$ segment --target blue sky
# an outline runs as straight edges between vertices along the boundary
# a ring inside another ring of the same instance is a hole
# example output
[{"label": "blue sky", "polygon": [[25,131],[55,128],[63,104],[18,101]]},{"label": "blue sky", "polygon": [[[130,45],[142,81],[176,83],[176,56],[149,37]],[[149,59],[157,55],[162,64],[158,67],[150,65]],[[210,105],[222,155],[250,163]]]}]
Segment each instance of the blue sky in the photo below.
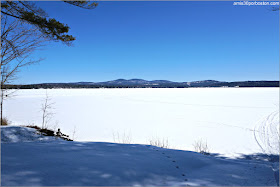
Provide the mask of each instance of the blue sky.
[{"label": "blue sky", "polygon": [[37,2],[39,6],[48,12],[49,16],[69,25],[71,29],[70,33],[77,38],[71,47],[59,43],[53,42],[33,54],[33,58],[46,58],[41,63],[22,69],[16,82],[22,84],[32,83],[53,82],[104,81],[122,78],[128,79],[133,78],[140,78],[148,80],[156,80],[161,79],[175,81],[190,81],[211,79],[223,81],[262,80],[279,80],[279,12],[270,11],[269,6],[233,6],[233,2],[210,2],[204,1],[192,2],[186,1],[180,2],[99,2],[99,6],[93,10],[86,10],[60,2]]}]

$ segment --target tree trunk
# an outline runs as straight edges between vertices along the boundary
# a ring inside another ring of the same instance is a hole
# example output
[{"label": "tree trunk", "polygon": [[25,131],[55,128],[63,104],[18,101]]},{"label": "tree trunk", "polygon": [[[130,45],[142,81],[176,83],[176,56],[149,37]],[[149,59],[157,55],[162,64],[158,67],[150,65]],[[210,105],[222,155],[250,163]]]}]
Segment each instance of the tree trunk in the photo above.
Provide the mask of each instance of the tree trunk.
[{"label": "tree trunk", "polygon": [[0,106],[1,110],[0,108],[1,112],[1,116],[0,117],[1,119],[0,118],[1,124],[2,126],[3,122],[3,105],[4,95],[4,91],[2,87],[0,88],[1,90],[1,97]]},{"label": "tree trunk", "polygon": [[[1,102],[0,100],[1,104],[0,103],[1,107],[0,105],[1,110],[0,108],[1,112],[1,120],[0,118],[1,122],[0,120],[0,127],[2,125],[3,119],[3,115],[2,117],[3,111],[3,92],[2,81],[3,83],[2,78],[2,57],[1,55],[0,69],[0,74],[1,82],[0,86],[1,94]],[[1,2],[0,4],[1,6]]]}]

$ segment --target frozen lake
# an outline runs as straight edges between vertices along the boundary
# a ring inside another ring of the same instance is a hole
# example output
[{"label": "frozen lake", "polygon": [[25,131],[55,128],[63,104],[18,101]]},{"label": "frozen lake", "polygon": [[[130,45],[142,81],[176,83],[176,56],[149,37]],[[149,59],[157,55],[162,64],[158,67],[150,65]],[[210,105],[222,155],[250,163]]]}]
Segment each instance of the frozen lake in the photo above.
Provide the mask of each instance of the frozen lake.
[{"label": "frozen lake", "polygon": [[145,88],[143,89],[56,89],[20,90],[15,93],[15,96],[5,101],[4,106],[4,115],[16,125],[24,125],[33,124],[41,126],[42,118],[41,106],[44,101],[47,92],[54,104],[54,109],[51,111],[55,113],[49,124],[51,128],[57,127],[61,128],[62,132],[71,135],[76,127],[75,139],[79,141],[104,141],[109,142],[120,141],[129,141],[132,143],[137,143],[148,144],[149,140],[162,139],[168,140],[170,148],[189,150],[194,150],[193,146],[194,142],[201,139],[207,141],[211,152],[215,152],[225,154],[229,156],[239,153],[251,153],[262,152],[255,140],[265,138],[260,134],[255,136],[254,132],[264,131],[265,126],[269,126],[269,130],[279,134],[279,88],[177,88],[167,88],[149,89]]}]

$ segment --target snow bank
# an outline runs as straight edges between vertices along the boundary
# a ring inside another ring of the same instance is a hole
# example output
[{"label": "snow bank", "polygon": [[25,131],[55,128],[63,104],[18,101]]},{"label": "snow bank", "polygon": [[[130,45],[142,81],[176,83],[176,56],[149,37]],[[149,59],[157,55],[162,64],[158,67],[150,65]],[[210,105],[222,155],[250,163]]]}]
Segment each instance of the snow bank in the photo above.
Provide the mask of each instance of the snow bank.
[{"label": "snow bank", "polygon": [[[6,127],[1,129],[1,133],[12,140],[1,144],[1,185],[6,186],[115,186],[178,186],[182,185],[205,186],[275,186],[276,184],[273,171],[270,163],[261,160],[243,159],[227,159],[216,156],[206,156],[195,152],[165,149],[147,145],[106,143],[102,142],[80,142],[58,141],[36,141],[41,138],[28,138],[28,136],[34,137],[34,130],[21,127]],[[21,142],[20,140],[26,141],[31,139],[36,140],[33,142]],[[17,140],[18,143],[8,143]]]},{"label": "snow bank", "polygon": [[36,129],[24,127],[16,126],[4,126],[6,127],[1,127],[1,143],[6,143],[25,142],[44,141],[53,141],[57,139],[55,137],[45,136],[40,135]]}]

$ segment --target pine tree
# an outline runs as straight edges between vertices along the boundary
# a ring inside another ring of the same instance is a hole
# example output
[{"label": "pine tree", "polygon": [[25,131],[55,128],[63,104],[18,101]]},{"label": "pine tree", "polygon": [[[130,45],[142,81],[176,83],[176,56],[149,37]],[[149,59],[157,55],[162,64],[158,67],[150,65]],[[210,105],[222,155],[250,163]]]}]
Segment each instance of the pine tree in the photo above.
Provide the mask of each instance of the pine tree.
[{"label": "pine tree", "polygon": [[[54,18],[49,18],[46,12],[42,9],[36,6],[35,2],[23,1],[2,1],[1,4],[1,13],[4,15],[15,18],[22,21],[33,25],[39,28],[40,32],[42,32],[45,37],[54,41],[60,41],[68,45],[75,40],[75,37],[67,34],[70,28],[67,24],[62,23],[58,21]],[[88,9],[92,9],[96,7],[98,3],[87,1],[62,1],[64,2],[81,8]]]}]

